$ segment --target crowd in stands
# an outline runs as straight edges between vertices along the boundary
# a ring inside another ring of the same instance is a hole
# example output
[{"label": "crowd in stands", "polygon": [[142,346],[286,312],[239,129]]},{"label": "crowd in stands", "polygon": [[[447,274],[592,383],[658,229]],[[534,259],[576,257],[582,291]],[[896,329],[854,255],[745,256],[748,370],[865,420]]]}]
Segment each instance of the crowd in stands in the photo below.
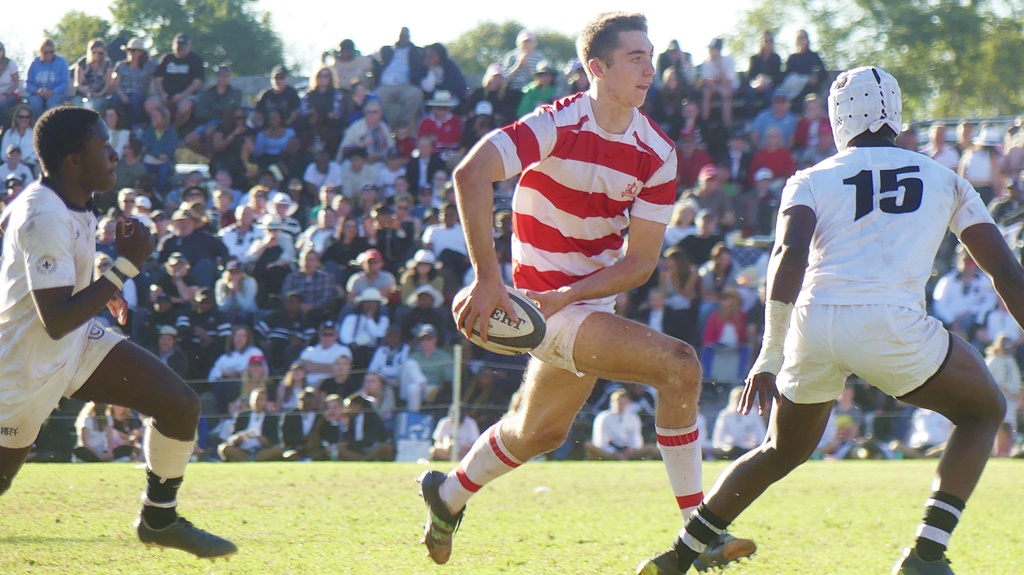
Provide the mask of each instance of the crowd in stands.
[{"label": "crowd in stands", "polygon": [[[513,403],[527,357],[498,356],[474,346],[453,328],[450,299],[473,278],[450,178],[456,163],[483,135],[541,106],[589,87],[580,62],[556,70],[531,32],[522,30],[513,49],[472,87],[441,43],[418,47],[404,27],[396,43],[367,56],[346,39],[299,93],[283,65],[270,70],[270,88],[255,96],[234,87],[231,64],[208,65],[183,33],[159,56],[136,37],[117,47],[93,39],[82,57],[60,57],[81,49],[44,42],[25,72],[0,49],[0,139],[5,161],[0,169],[8,204],[39,172],[32,144],[32,123],[47,109],[67,102],[102,112],[118,155],[118,189],[97,194],[97,278],[117,255],[114,237],[117,217],[134,217],[150,227],[159,244],[149,265],[123,288],[131,314],[124,328],[104,313],[108,325],[148,348],[189,383],[204,402],[197,457],[217,460],[385,460],[395,458],[399,414],[427,413],[437,422],[431,455],[442,459],[461,452]],[[700,64],[673,41],[657,58],[656,80],[643,109],[678,146],[678,194],[659,267],[646,285],[618,297],[617,312],[692,344],[700,353],[709,384],[701,420],[707,458],[735,458],[758,444],[766,431],[760,417],[732,414],[736,391],[761,340],[766,263],[782,188],[788,176],[835,153],[824,97],[831,75],[802,30],[785,65],[766,31],[744,75],[716,38]],[[927,302],[932,313],[982,351],[1011,404],[999,453],[1017,453],[1024,334],[996,297],[989,281],[951,238],[938,256]],[[948,142],[945,123],[929,125],[927,143],[919,151],[957,171],[976,186],[1012,245],[1019,245],[1024,221],[1024,127],[960,123]],[[940,451],[949,427],[854,380],[837,406],[820,450],[821,456],[919,456]],[[551,457],[635,458],[652,456],[654,393],[643,386],[602,380],[580,418],[577,433]],[[63,401],[37,440],[35,460],[103,461],[139,458],[138,422],[123,408]],[[494,239],[507,283],[511,283],[512,180],[495,183]],[[459,435],[454,438],[450,409],[456,368],[463,383]],[[897,143],[917,150],[917,128],[909,126]],[[202,161],[190,169],[177,166],[185,153]],[[464,345],[463,365],[455,367],[452,346]]]}]

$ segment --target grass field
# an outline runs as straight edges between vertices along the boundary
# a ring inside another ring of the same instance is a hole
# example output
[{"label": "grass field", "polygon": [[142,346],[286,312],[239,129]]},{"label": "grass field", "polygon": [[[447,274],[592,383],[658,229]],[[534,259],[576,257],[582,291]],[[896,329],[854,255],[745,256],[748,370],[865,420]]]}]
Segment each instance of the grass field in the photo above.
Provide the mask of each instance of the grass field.
[{"label": "grass field", "polygon": [[[242,551],[228,562],[207,563],[178,552],[146,550],[130,530],[144,480],[144,471],[130,464],[28,465],[0,504],[0,572],[4,574],[329,574],[626,574],[651,553],[669,544],[681,524],[660,463],[532,463],[487,487],[472,500],[449,565],[433,566],[418,543],[424,514],[413,479],[424,468],[414,464],[342,464],[338,463],[198,464],[190,466],[181,495],[181,512],[199,525],[234,539]],[[810,462],[772,489],[732,526],[733,533],[755,538],[761,549],[753,561],[729,568],[731,575],[888,574],[902,547],[911,542],[928,491],[935,461]],[[1023,573],[1024,461],[992,461],[954,537],[951,554],[957,574],[1013,575]],[[709,488],[725,464],[705,464],[705,487]]]}]

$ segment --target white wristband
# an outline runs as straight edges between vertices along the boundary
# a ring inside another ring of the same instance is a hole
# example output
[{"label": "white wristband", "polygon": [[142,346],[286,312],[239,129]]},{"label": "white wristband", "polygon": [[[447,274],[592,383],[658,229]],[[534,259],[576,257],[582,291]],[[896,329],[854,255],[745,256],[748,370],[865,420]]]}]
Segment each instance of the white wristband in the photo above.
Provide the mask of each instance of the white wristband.
[{"label": "white wristband", "polygon": [[130,279],[135,277],[140,273],[137,267],[129,260],[123,256],[119,256],[113,263],[114,267],[128,278]]},{"label": "white wristband", "polygon": [[112,283],[119,290],[123,290],[123,282],[116,274],[112,269],[108,269],[101,274]]},{"label": "white wristband", "polygon": [[794,304],[773,300],[767,300],[765,314],[765,328],[761,350],[750,371],[751,376],[761,373],[770,373],[776,376],[781,369],[784,357],[783,350],[785,340],[790,324]]}]

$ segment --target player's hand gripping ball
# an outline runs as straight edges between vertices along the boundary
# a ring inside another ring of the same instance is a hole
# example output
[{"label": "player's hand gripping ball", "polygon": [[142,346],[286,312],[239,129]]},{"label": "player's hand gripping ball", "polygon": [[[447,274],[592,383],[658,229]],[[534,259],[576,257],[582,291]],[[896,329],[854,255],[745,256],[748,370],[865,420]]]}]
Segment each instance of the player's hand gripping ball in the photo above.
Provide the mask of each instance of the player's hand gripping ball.
[{"label": "player's hand gripping ball", "polygon": [[[541,343],[545,335],[546,324],[543,314],[533,301],[521,292],[510,286],[505,286],[519,320],[514,322],[501,308],[495,309],[489,321],[488,332],[488,341],[484,342],[480,337],[479,322],[472,329],[470,340],[475,344],[487,350],[504,355],[512,355],[530,352]],[[459,301],[468,296],[470,286],[466,286],[455,297],[455,301]]]}]

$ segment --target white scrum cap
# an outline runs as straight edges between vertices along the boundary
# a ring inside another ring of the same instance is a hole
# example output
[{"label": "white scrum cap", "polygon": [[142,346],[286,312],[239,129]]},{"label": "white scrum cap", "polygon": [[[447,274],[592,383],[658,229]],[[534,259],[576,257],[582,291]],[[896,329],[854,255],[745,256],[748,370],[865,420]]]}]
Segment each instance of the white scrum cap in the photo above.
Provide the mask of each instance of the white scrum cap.
[{"label": "white scrum cap", "polygon": [[901,133],[902,121],[902,107],[901,90],[895,78],[880,68],[874,67],[859,67],[841,73],[831,85],[828,98],[829,114],[836,147],[840,151],[845,150],[851,139],[867,131],[874,133],[887,124],[897,135]]}]

